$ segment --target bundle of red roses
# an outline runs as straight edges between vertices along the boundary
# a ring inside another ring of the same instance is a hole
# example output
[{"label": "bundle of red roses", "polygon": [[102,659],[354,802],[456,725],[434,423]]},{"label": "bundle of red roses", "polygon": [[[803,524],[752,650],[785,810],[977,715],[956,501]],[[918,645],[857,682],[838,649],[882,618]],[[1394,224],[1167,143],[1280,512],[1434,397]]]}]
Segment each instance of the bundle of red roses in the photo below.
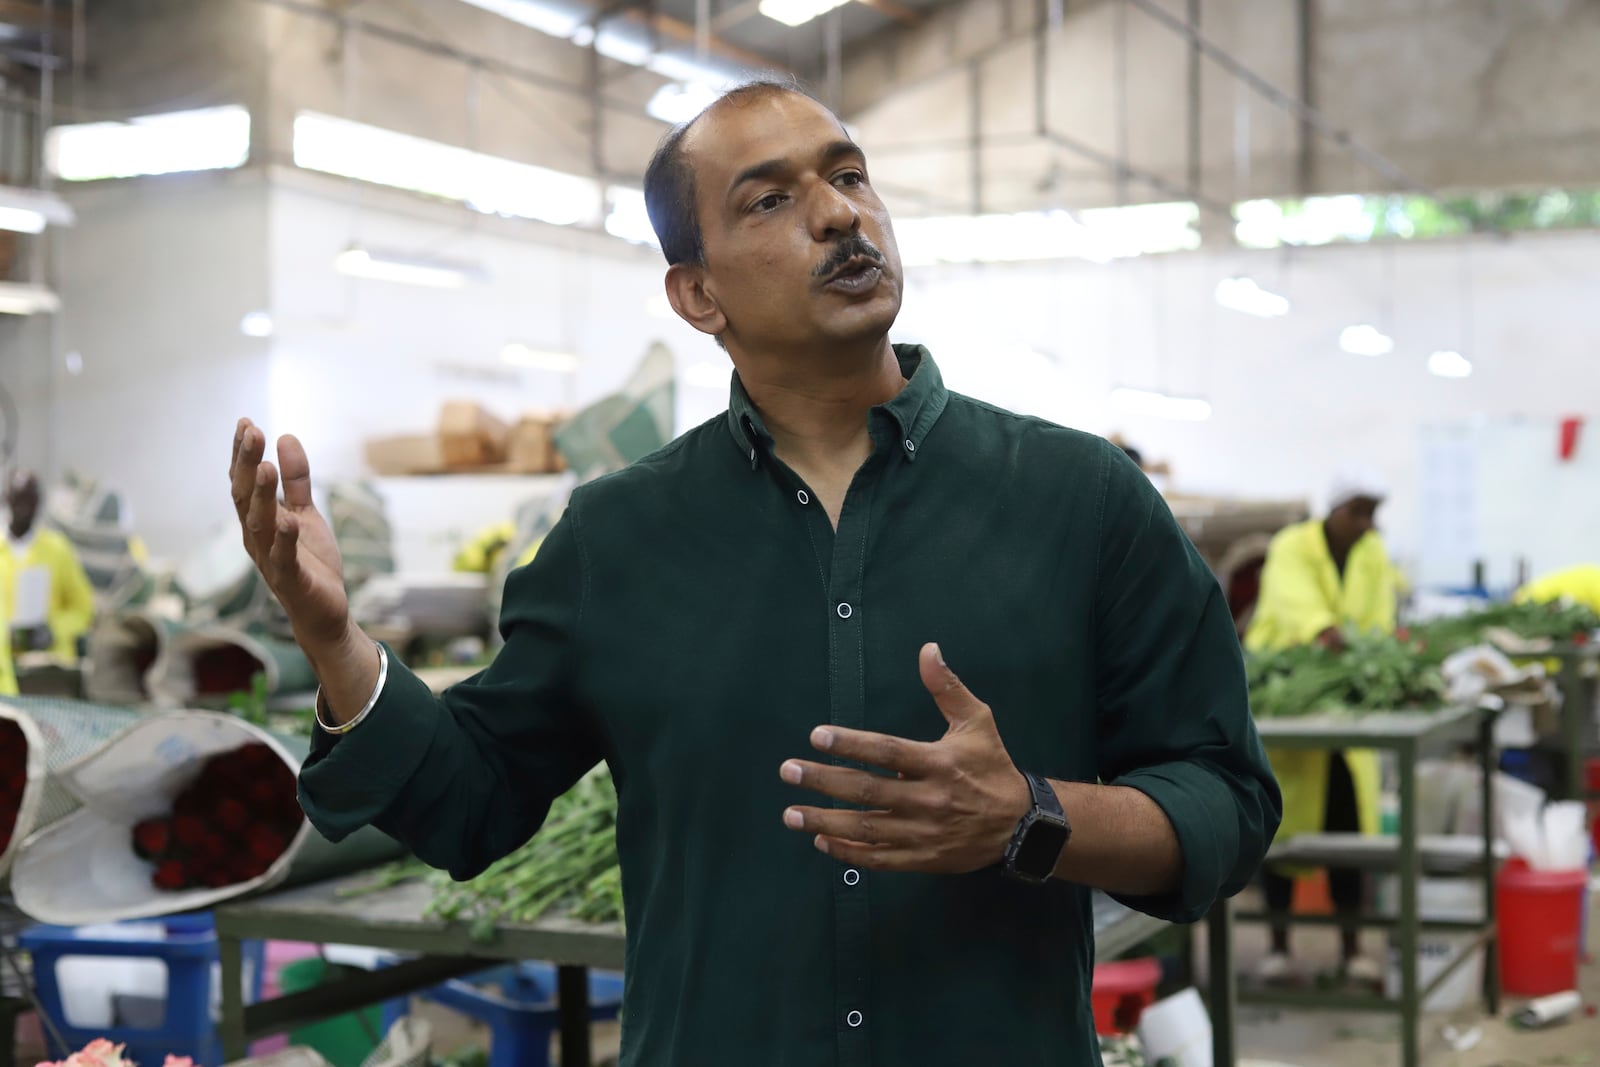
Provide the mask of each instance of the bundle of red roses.
[{"label": "bundle of red roses", "polygon": [[198,777],[176,797],[170,816],[145,819],[133,828],[134,853],[154,864],[152,883],[159,889],[174,891],[200,887],[220,888],[260,877],[285,852],[304,818],[297,801],[295,773],[269,745],[256,741],[207,759]]}]

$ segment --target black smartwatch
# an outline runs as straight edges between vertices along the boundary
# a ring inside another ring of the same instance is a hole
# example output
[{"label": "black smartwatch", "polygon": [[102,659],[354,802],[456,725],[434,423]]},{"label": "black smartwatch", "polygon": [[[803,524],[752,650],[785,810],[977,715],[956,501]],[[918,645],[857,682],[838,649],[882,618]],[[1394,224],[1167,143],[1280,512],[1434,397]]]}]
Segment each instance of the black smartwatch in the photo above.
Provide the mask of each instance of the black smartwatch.
[{"label": "black smartwatch", "polygon": [[1029,785],[1033,800],[1032,808],[1020,821],[1007,847],[1003,863],[1004,874],[1016,880],[1036,884],[1045,882],[1051,877],[1061,854],[1071,835],[1071,828],[1056,793],[1046,779],[1030,772],[1022,772]]}]

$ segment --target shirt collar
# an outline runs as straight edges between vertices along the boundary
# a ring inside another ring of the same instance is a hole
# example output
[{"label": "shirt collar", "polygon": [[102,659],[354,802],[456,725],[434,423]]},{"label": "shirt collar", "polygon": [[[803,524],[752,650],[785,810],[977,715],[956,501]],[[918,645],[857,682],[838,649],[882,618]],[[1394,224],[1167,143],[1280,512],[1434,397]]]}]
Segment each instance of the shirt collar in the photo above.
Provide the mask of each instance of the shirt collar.
[{"label": "shirt collar", "polygon": [[[908,462],[915,460],[926,436],[948,403],[948,394],[936,365],[925,346],[898,344],[893,346],[907,384],[891,401],[873,408],[869,416],[869,426],[877,440],[879,426],[893,427],[900,455]],[[728,425],[733,441],[754,469],[758,466],[760,455],[770,450],[772,438],[736,371],[731,382],[728,416]]]}]

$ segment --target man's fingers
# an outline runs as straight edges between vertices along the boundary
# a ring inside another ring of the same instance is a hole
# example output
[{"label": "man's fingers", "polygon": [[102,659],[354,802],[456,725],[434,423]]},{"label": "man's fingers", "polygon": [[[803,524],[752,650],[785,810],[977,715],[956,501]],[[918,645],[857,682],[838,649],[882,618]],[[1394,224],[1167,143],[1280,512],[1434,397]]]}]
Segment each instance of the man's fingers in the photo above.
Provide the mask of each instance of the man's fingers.
[{"label": "man's fingers", "polygon": [[277,474],[272,464],[263,462],[258,465],[244,522],[246,541],[254,558],[259,561],[268,557],[275,538],[277,515]]},{"label": "man's fingers", "polygon": [[275,535],[269,553],[269,560],[275,575],[280,582],[284,580],[298,581],[300,577],[297,547],[299,529],[296,515],[281,509],[277,512]]},{"label": "man's fingers", "polygon": [[309,462],[302,445],[294,435],[284,435],[278,439],[277,456],[281,471],[285,504],[291,508],[310,508],[313,503],[311,489]]},{"label": "man's fingers", "polygon": [[884,810],[864,811],[796,806],[784,811],[784,825],[791,830],[829,837],[842,838],[865,844],[907,846],[919,840],[915,827],[910,821]]},{"label": "man's fingers", "polygon": [[822,726],[812,731],[811,740],[814,747],[830,755],[902,773],[909,777],[923,776],[937,768],[937,749],[934,743],[918,742],[883,734],[854,730],[833,726]]},{"label": "man's fingers", "polygon": [[787,760],[780,768],[780,777],[787,782],[860,807],[900,810],[910,807],[929,805],[929,788],[917,780],[885,777],[865,771],[839,766],[829,766],[809,761]]},{"label": "man's fingers", "polygon": [[951,725],[960,725],[988,714],[988,706],[970,692],[945,662],[938,645],[930,642],[923,646],[919,655],[919,670],[923,684]]},{"label": "man's fingers", "polygon": [[240,522],[246,521],[264,444],[264,435],[246,418],[237,426],[230,475],[231,494]]},{"label": "man's fingers", "polygon": [[866,843],[818,834],[814,839],[814,847],[834,859],[851,867],[882,871],[909,870],[922,870],[927,860],[922,853],[912,849],[888,845]]}]

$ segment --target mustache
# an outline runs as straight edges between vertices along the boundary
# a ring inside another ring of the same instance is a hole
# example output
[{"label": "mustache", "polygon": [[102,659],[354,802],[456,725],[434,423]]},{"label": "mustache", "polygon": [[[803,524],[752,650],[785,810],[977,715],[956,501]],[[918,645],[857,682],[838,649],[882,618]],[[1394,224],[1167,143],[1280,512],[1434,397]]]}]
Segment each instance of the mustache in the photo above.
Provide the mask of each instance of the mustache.
[{"label": "mustache", "polygon": [[855,234],[840,241],[834,250],[814,272],[814,277],[821,279],[827,277],[840,269],[853,258],[860,257],[868,258],[881,265],[886,257],[863,235]]}]

